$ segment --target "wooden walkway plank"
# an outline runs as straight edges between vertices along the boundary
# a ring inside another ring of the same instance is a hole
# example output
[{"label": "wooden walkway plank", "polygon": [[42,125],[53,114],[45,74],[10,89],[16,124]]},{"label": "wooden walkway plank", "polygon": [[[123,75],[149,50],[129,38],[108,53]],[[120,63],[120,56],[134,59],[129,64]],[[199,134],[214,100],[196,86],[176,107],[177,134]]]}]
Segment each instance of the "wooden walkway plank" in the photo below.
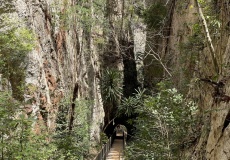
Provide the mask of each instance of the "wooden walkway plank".
[{"label": "wooden walkway plank", "polygon": [[[117,131],[113,133],[113,134],[109,139],[105,145],[103,145],[102,149],[100,151],[94,159],[95,160],[124,160],[123,149],[124,151],[125,140],[125,136],[124,138],[125,133],[122,131]],[[111,145],[112,142],[112,147]]]},{"label": "wooden walkway plank", "polygon": [[123,138],[121,139],[115,139],[109,152],[106,158],[106,160],[121,160],[125,159],[123,157],[123,148],[124,150],[123,145]]}]

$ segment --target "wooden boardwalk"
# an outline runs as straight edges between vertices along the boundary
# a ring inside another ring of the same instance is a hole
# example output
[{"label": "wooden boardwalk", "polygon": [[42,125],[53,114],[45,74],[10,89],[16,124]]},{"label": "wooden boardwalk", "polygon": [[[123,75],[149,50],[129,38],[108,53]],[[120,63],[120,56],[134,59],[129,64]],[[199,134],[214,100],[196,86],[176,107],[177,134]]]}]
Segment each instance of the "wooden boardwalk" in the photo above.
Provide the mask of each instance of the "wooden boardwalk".
[{"label": "wooden boardwalk", "polygon": [[121,130],[117,130],[111,135],[106,144],[103,145],[100,151],[94,159],[95,160],[124,160],[123,150],[124,150],[126,142],[126,132],[125,132]]},{"label": "wooden boardwalk", "polygon": [[124,160],[123,155],[123,148],[124,150],[123,146],[124,142],[123,133],[118,133],[117,132],[116,137],[108,154],[106,158],[106,160]]}]

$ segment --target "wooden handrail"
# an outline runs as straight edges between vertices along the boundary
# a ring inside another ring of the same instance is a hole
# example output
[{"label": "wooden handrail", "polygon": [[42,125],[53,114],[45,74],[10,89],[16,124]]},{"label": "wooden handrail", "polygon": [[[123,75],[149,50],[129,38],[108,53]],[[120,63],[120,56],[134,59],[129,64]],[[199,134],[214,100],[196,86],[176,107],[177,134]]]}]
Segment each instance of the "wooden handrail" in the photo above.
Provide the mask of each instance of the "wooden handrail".
[{"label": "wooden handrail", "polygon": [[109,125],[110,124],[112,123],[110,122],[114,122],[114,120],[118,117],[116,117],[114,118],[108,122],[106,126],[104,127],[103,132],[104,132]]},{"label": "wooden handrail", "polygon": [[123,130],[123,149],[125,149],[126,142],[125,141],[126,137],[125,139],[125,132]]},{"label": "wooden handrail", "polygon": [[[102,148],[98,154],[94,159],[95,160],[106,160],[106,158],[111,148],[115,138],[116,138],[116,132],[115,130],[108,140],[107,143],[102,146]],[[126,142],[126,138],[125,134],[126,134],[124,130],[122,133],[123,135],[122,139],[123,137],[123,149],[125,149]],[[119,152],[119,156],[120,158],[120,154]]]},{"label": "wooden handrail", "polygon": [[104,144],[102,148],[98,154],[94,159],[95,160],[105,160],[107,155],[108,155],[108,151],[109,152],[112,145],[116,136],[116,131],[115,131],[108,140],[106,144]]}]

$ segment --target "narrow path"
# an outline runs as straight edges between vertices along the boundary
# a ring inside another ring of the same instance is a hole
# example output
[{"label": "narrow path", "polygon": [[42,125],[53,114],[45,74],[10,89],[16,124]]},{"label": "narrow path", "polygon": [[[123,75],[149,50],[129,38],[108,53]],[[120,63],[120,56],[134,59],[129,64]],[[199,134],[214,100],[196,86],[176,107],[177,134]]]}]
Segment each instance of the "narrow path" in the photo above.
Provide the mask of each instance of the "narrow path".
[{"label": "narrow path", "polygon": [[123,155],[123,134],[121,134],[117,133],[116,138],[113,143],[111,148],[106,158],[106,160],[124,160]]}]

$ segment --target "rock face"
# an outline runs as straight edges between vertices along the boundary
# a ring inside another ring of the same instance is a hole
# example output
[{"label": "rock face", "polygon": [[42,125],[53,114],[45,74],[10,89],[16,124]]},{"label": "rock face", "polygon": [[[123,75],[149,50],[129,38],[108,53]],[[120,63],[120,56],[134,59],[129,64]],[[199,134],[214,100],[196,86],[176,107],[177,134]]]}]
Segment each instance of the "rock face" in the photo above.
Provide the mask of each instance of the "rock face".
[{"label": "rock face", "polygon": [[[230,159],[230,134],[229,121],[230,117],[229,98],[230,92],[229,69],[229,48],[230,42],[229,31],[226,27],[230,21],[229,16],[230,10],[229,5],[229,1],[208,1],[207,4],[212,10],[213,15],[215,11],[216,19],[220,24],[220,28],[218,28],[218,35],[215,35],[215,29],[208,25],[215,51],[220,72],[216,74],[211,54],[208,45],[209,45],[205,39],[205,32],[202,27],[202,21],[199,15],[197,6],[194,0],[189,0],[185,1],[172,1],[167,5],[171,5],[171,12],[169,28],[170,26],[170,36],[167,41],[166,48],[161,54],[166,55],[168,61],[171,61],[171,65],[168,63],[174,84],[181,91],[187,94],[187,97],[190,97],[198,102],[199,106],[199,114],[202,118],[200,126],[200,136],[197,138],[197,142],[192,150],[190,159],[225,160]],[[193,82],[200,78],[204,78],[211,79],[218,84],[203,82]],[[202,7],[204,14],[211,14]],[[160,45],[164,46],[165,42],[163,39]],[[208,20],[208,24],[213,23]],[[185,86],[189,84],[190,88]]]},{"label": "rock face", "polygon": [[[63,99],[70,97],[73,104],[69,106],[69,119],[70,123],[69,128],[73,127],[71,124],[74,117],[74,111],[76,106],[74,101],[83,99],[92,102],[89,106],[91,111],[90,122],[90,137],[93,143],[97,143],[100,139],[100,133],[103,123],[105,114],[104,113],[100,88],[100,84],[101,70],[106,67],[115,68],[121,71],[126,71],[127,80],[134,75],[128,75],[129,71],[127,67],[123,69],[125,65],[132,66],[135,74],[136,72],[133,49],[135,45],[135,52],[143,52],[143,45],[138,50],[136,41],[138,38],[133,35],[130,22],[133,16],[124,10],[125,6],[129,6],[129,2],[118,0],[106,0],[104,6],[107,13],[99,13],[93,5],[92,0],[85,4],[76,0],[15,0],[18,16],[27,26],[33,30],[36,38],[36,44],[34,50],[29,53],[26,71],[26,90],[25,99],[27,103],[26,108],[27,113],[33,115],[51,131],[55,130],[55,122],[59,105]],[[222,0],[208,1],[212,6],[217,17],[215,22],[221,26],[217,29],[211,27],[212,38],[217,58],[219,73],[215,73],[214,66],[208,45],[205,40],[205,33],[202,29],[202,25],[195,0],[174,0],[170,1],[166,0],[162,1],[169,11],[168,20],[164,28],[156,35],[152,35],[148,32],[146,37],[144,32],[141,36],[148,40],[144,44],[148,53],[154,53],[161,61],[157,61],[152,57],[148,57],[143,63],[146,67],[143,73],[145,87],[155,87],[152,82],[156,83],[161,79],[165,77],[171,77],[175,85],[178,89],[189,97],[196,100],[199,105],[199,113],[202,119],[199,127],[201,133],[193,147],[190,156],[191,159],[226,160],[230,159],[230,130],[229,126],[230,112],[229,106],[230,94],[229,68],[230,58],[230,38],[229,36],[230,8],[228,0]],[[208,83],[202,81],[195,83],[198,78],[211,79],[215,81],[215,85]],[[105,17],[108,19],[107,24],[99,24],[99,18]],[[36,123],[34,127],[37,133],[41,131],[39,124],[41,123]],[[78,5],[85,7],[86,13],[75,7]],[[148,0],[146,2],[147,6],[158,1]],[[129,13],[132,11],[132,7],[130,7]],[[221,91],[216,94],[216,90]],[[128,97],[131,93],[127,92]],[[220,86],[216,85],[224,83]],[[130,90],[134,88],[132,85]]]},{"label": "rock face", "polygon": [[[171,77],[175,87],[198,103],[199,107],[199,114],[201,118],[200,126],[198,126],[200,133],[194,146],[190,151],[190,159],[226,160],[230,159],[229,134],[229,120],[230,116],[229,107],[230,90],[229,85],[229,55],[230,47],[229,27],[229,15],[230,11],[229,2],[224,0],[208,1],[202,4],[201,10],[203,10],[204,16],[207,22],[208,31],[214,47],[215,57],[218,64],[217,66],[214,64],[212,55],[207,38],[207,29],[205,29],[204,23],[198,9],[197,0],[173,1],[160,1],[166,6],[168,11],[167,19],[162,28],[155,31],[147,32],[146,52],[149,52],[144,61],[144,86],[151,87],[165,77]],[[147,6],[158,3],[156,1],[147,0]],[[203,78],[213,81],[215,83],[200,81],[196,81]],[[151,55],[159,56],[163,63],[158,60]],[[214,19],[208,19],[207,15],[212,15]],[[214,21],[220,25],[215,26]],[[217,67],[220,72],[215,72]],[[194,135],[198,134],[194,132]]]},{"label": "rock face", "polygon": [[[31,1],[23,0],[17,0],[16,5],[18,16],[20,19],[24,20],[26,25],[34,32],[36,39],[36,44],[35,48],[28,56],[28,64],[26,72],[26,81],[27,91],[25,98],[28,103],[26,110],[36,116],[38,120],[43,122],[50,131],[54,130],[57,113],[59,104],[63,98],[71,97],[72,101],[78,100],[82,99],[92,101],[92,104],[89,106],[92,113],[90,119],[91,123],[90,132],[90,136],[93,143],[99,141],[100,137],[100,128],[103,123],[104,113],[101,98],[99,80],[99,73],[100,67],[98,50],[90,38],[91,32],[87,36],[84,30],[76,21],[76,12],[66,13],[76,5],[76,1],[66,0],[68,1],[35,0]],[[35,128],[37,132],[41,132],[37,123]],[[70,108],[69,112],[74,112],[73,104]]]}]

